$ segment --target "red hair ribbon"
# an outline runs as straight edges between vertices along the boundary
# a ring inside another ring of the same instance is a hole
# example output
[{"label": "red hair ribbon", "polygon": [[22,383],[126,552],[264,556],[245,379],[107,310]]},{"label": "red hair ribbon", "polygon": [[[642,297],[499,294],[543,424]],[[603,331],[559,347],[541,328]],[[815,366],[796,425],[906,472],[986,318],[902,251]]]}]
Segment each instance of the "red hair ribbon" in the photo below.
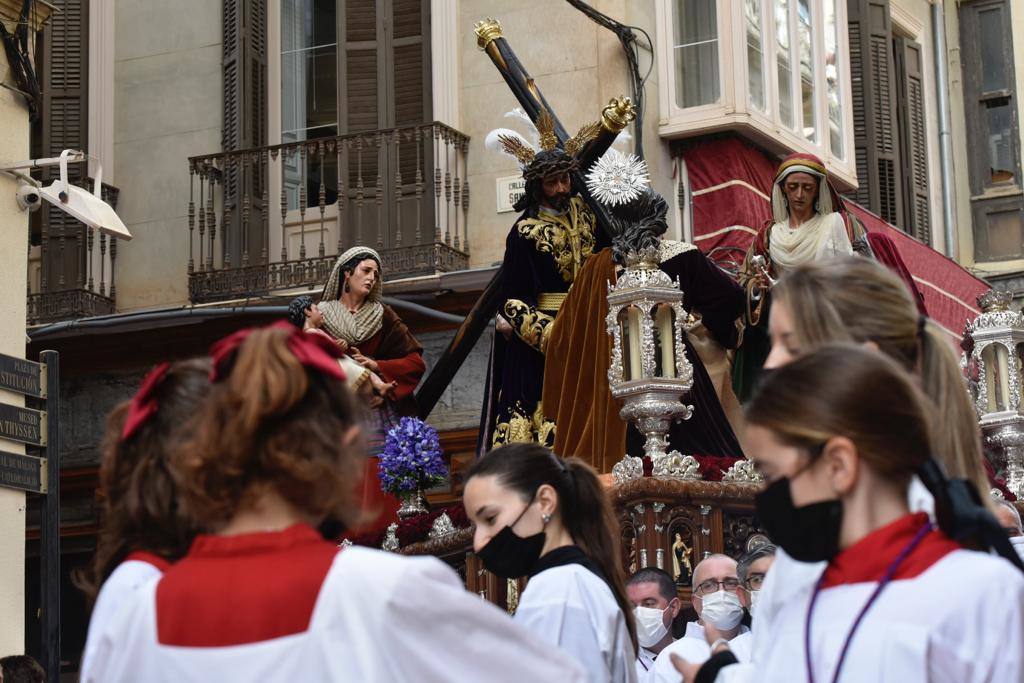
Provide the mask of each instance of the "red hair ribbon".
[{"label": "red hair ribbon", "polygon": [[346,377],[338,362],[343,355],[338,346],[325,336],[306,333],[289,322],[281,321],[263,328],[248,328],[237,331],[215,343],[210,350],[212,365],[210,373],[210,382],[214,383],[224,379],[229,375],[238,349],[251,333],[259,329],[281,329],[290,333],[285,344],[301,365],[344,382]]},{"label": "red hair ribbon", "polygon": [[158,403],[154,394],[156,390],[166,377],[170,364],[165,361],[153,367],[144,378],[140,387],[132,399],[128,414],[124,423],[120,439],[122,443],[131,438],[158,410]]}]

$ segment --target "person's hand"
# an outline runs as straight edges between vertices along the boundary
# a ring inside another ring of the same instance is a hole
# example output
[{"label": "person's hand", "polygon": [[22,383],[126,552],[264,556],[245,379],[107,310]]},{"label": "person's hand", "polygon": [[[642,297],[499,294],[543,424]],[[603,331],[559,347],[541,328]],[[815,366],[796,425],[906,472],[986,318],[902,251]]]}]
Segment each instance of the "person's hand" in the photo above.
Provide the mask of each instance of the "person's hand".
[{"label": "person's hand", "polygon": [[373,395],[369,397],[368,403],[369,407],[374,409],[379,408],[384,405],[385,398],[377,395]]},{"label": "person's hand", "polygon": [[362,354],[357,347],[351,347],[351,357],[359,364],[375,373],[379,373],[380,369],[378,363],[373,359]]},{"label": "person's hand", "polygon": [[674,653],[670,653],[670,658],[671,662],[677,671],[682,675],[684,683],[694,683],[701,666],[700,664],[690,662]]},{"label": "person's hand", "polygon": [[342,352],[346,352],[349,348],[348,344],[345,340],[341,339],[337,339],[336,342],[337,345]]}]

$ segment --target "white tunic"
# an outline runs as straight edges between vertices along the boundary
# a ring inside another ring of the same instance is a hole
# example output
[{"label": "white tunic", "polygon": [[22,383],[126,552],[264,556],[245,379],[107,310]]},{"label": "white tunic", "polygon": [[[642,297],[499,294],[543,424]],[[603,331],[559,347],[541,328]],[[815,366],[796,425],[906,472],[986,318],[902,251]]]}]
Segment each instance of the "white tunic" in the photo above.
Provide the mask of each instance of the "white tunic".
[{"label": "white tunic", "polygon": [[556,645],[582,665],[586,671],[588,683],[634,683],[636,679],[635,656],[624,616],[607,584],[593,572],[578,564],[566,564],[544,570],[532,577],[522,593],[514,619],[545,642]]},{"label": "white tunic", "polygon": [[[670,654],[675,654],[690,662],[697,663],[702,663],[710,658],[711,654],[710,648],[707,642],[703,626],[697,622],[688,622],[684,637],[675,641],[664,649],[656,662],[650,679],[651,683],[679,683],[680,676],[671,661]],[[730,643],[731,649],[733,643],[739,641],[739,645],[734,651],[740,661],[744,661],[750,657],[750,646],[748,642],[750,630],[745,626],[740,626],[740,632]],[[744,653],[744,657],[740,657],[740,653]]]},{"label": "white tunic", "polygon": [[635,661],[635,666],[638,683],[646,683],[649,679],[655,664],[656,655],[646,648],[641,647],[637,658]]},{"label": "white tunic", "polygon": [[99,592],[90,617],[87,639],[82,657],[81,670],[85,672],[89,668],[97,646],[97,634],[101,632],[118,613],[125,603],[130,603],[136,591],[151,580],[162,575],[162,571],[150,562],[138,560],[128,560],[119,564],[103,584]]},{"label": "white tunic", "polygon": [[[867,681],[902,683],[987,683],[1024,681],[1024,576],[1005,561],[982,553],[956,549],[916,577],[891,582],[869,610],[851,642],[839,680],[848,683]],[[824,569],[824,563],[807,564],[794,561],[780,550],[766,580],[765,593],[771,585],[772,595],[762,594],[754,626],[752,662],[723,668],[716,679],[719,683],[746,681],[796,683],[806,680],[804,630],[808,605],[815,584]],[[855,617],[876,587],[876,582],[841,584],[821,591],[815,606],[812,628],[811,658],[815,682],[831,681],[840,652]]]},{"label": "white tunic", "polygon": [[133,604],[126,606],[100,634],[93,668],[83,674],[82,682],[159,681],[178,683],[190,681],[245,682],[346,681],[365,683],[434,683],[492,681],[524,682],[579,682],[586,679],[575,661],[523,630],[497,608],[465,590],[452,569],[432,556],[412,558],[351,546],[334,557],[320,590],[306,631],[274,639],[222,647],[186,647],[162,645],[157,638],[156,592],[160,582],[155,579],[140,589]]}]

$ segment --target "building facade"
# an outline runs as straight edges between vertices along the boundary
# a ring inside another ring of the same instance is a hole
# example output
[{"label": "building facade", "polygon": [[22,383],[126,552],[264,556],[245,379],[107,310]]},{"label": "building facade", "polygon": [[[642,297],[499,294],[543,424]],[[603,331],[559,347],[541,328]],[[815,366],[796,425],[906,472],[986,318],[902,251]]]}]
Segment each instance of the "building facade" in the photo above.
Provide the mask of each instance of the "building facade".
[{"label": "building facade", "polygon": [[[484,148],[486,133],[499,126],[527,131],[511,112],[518,104],[490,60],[478,50],[473,25],[488,16],[500,19],[507,40],[568,129],[596,120],[611,98],[632,94],[633,74],[619,38],[566,2],[459,0],[204,0],[52,0],[60,10],[40,37],[37,56],[44,95],[41,121],[33,128],[33,150],[50,154],[67,147],[86,149],[102,163],[104,190],[135,238],[126,244],[92,233],[57,212],[33,217],[27,261],[16,247],[0,250],[21,265],[1,272],[27,286],[28,301],[2,300],[15,320],[28,319],[32,353],[44,346],[62,351],[64,411],[64,549],[67,572],[87,561],[95,540],[95,484],[104,416],[156,361],[202,353],[215,338],[242,326],[274,319],[292,296],[320,289],[337,254],[356,243],[374,246],[384,254],[385,293],[424,345],[428,368],[440,357],[456,328],[449,315],[465,315],[496,270],[515,215],[507,204],[519,171],[514,161]],[[645,114],[640,132],[654,187],[670,201],[670,234],[711,251],[724,230],[746,235],[760,227],[752,216],[707,233],[692,208],[696,192],[685,159],[696,146],[734,139],[769,161],[796,150],[822,156],[845,194],[891,225],[1005,288],[1024,291],[1024,273],[1017,56],[1024,53],[1024,12],[1007,0],[704,0],[601,0],[589,4],[633,30]],[[431,496],[435,503],[458,499],[458,473],[474,452],[490,339],[485,332],[430,416],[454,465],[451,485]],[[68,581],[65,593],[65,661],[78,661],[87,608]],[[2,338],[17,346],[21,332],[7,327]],[[639,131],[631,126],[632,138],[617,145],[632,152]],[[736,263],[725,249],[722,264]],[[90,167],[77,180],[96,176]]]}]

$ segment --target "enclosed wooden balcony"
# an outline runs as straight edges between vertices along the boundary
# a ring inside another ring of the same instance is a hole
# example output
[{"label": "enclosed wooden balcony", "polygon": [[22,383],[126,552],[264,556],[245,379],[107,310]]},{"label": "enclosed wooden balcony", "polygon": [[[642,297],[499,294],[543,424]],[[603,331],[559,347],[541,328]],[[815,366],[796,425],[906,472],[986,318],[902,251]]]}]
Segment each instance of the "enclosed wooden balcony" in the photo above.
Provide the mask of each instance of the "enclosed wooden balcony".
[{"label": "enclosed wooden balcony", "polygon": [[337,256],[355,244],[373,247],[381,253],[385,277],[390,280],[465,269],[468,265],[469,244],[467,226],[469,199],[466,159],[469,137],[443,124],[433,123],[297,141],[272,146],[193,157],[188,161],[191,184],[188,212],[189,253],[188,258],[189,295],[193,304],[289,294],[298,290],[311,290],[323,285]]}]

